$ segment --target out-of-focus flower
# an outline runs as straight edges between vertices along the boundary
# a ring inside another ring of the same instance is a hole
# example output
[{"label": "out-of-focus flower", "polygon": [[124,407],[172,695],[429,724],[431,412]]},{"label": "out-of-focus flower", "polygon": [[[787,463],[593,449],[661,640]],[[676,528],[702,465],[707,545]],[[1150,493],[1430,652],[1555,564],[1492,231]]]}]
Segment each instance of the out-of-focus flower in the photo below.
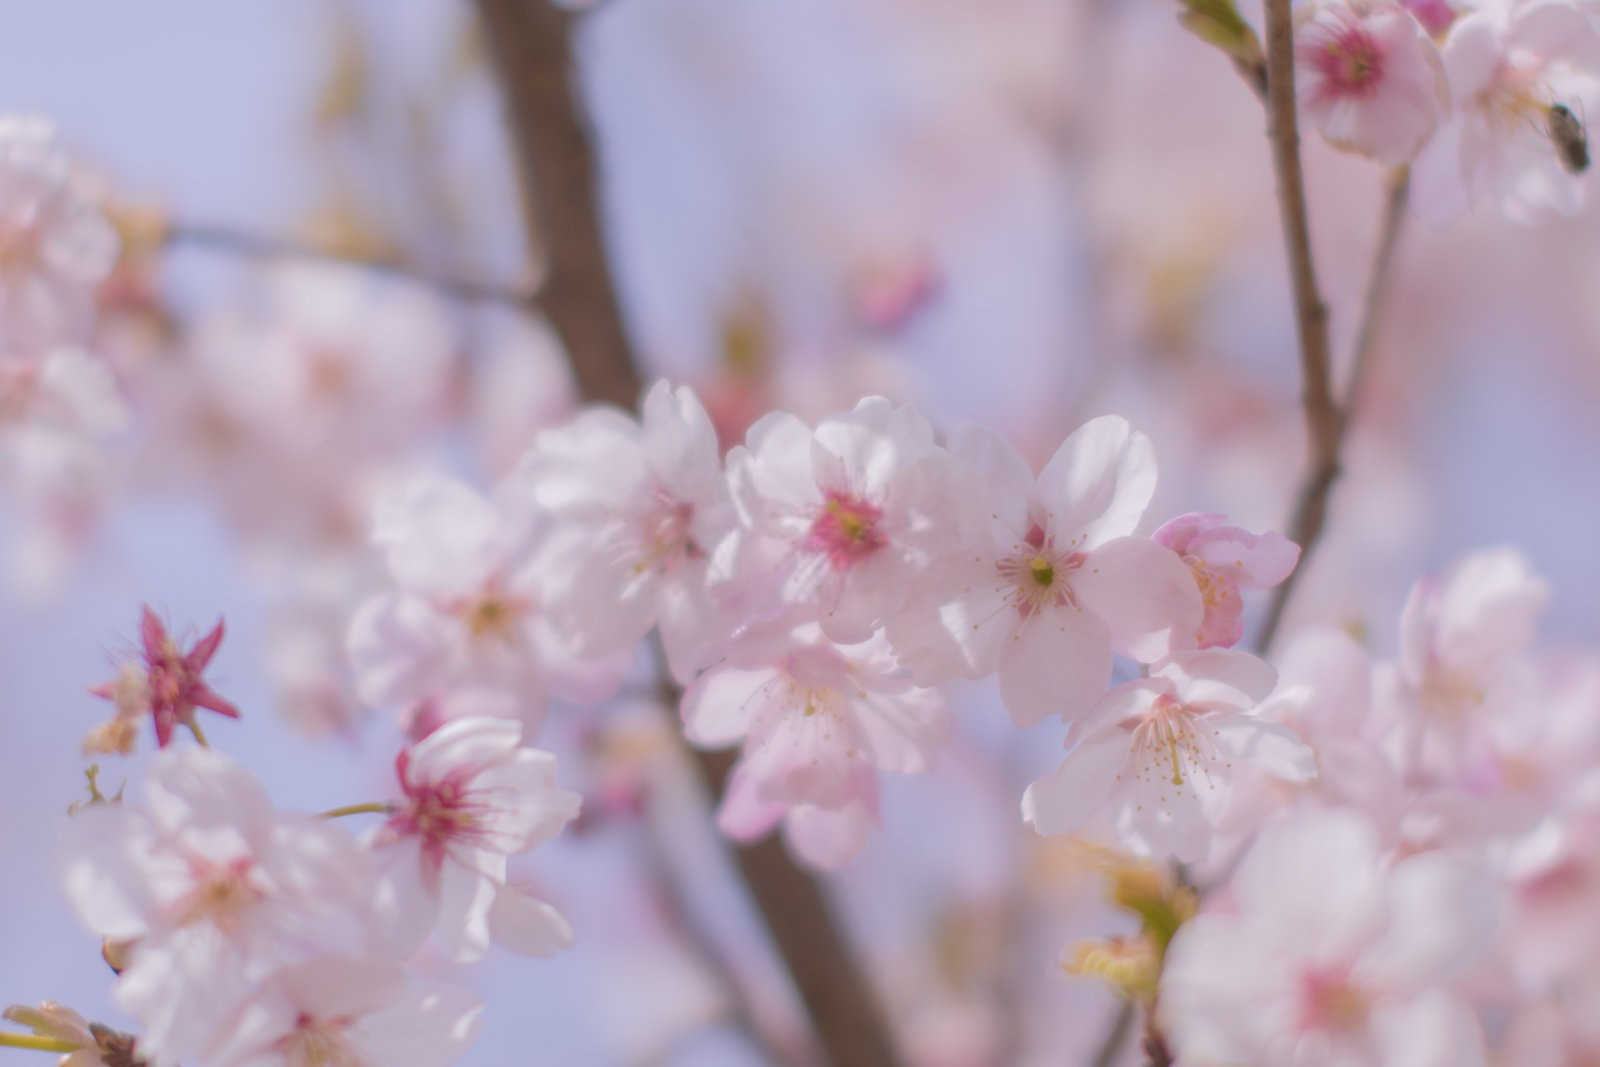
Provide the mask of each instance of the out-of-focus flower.
[{"label": "out-of-focus flower", "polygon": [[886,628],[898,656],[922,684],[937,684],[958,676],[979,677],[998,670],[1001,695],[1017,723],[1028,726],[1053,713],[1070,720],[1082,716],[1105,689],[1114,648],[1147,662],[1159,659],[1172,649],[1192,646],[1202,621],[1202,602],[1193,574],[1172,552],[1148,539],[1132,535],[1155,489],[1156,467],[1150,442],[1117,416],[1092,419],[1067,438],[1035,481],[1024,460],[1004,441],[980,430],[960,431],[952,442],[962,529],[946,538],[956,542]]},{"label": "out-of-focus flower", "polygon": [[1552,137],[1552,109],[1559,105],[1575,116],[1600,112],[1600,37],[1584,10],[1570,0],[1528,0],[1522,3],[1493,2],[1462,16],[1452,26],[1441,48],[1456,114],[1417,160],[1415,200],[1423,210],[1442,215],[1463,201],[1469,206],[1488,201],[1513,219],[1527,220],[1552,211],[1570,215],[1581,205],[1583,185]]},{"label": "out-of-focus flower", "polygon": [[257,983],[277,968],[334,951],[364,956],[378,944],[371,917],[371,891],[375,876],[370,860],[347,834],[322,819],[276,813],[261,787],[248,773],[214,750],[190,747],[165,749],[156,756],[145,783],[145,805],[110,804],[85,807],[69,821],[62,843],[62,876],[66,894],[85,924],[104,939],[135,942],[114,991],[119,1004],[141,1022],[141,1050],[160,1062],[197,1058],[207,1049]]},{"label": "out-of-focus flower", "polygon": [[180,650],[163,623],[147,605],[141,611],[140,638],[143,663],[125,666],[116,679],[90,690],[93,694],[116,704],[116,720],[128,721],[148,713],[153,719],[158,745],[164,748],[170,743],[174,729],[182,724],[199,736],[203,736],[195,718],[196,709],[203,708],[231,718],[240,718],[238,709],[214,691],[202,676],[225,636],[222,619],[186,652]]},{"label": "out-of-focus flower", "polygon": [[135,1042],[127,1036],[90,1023],[74,1010],[53,1001],[43,1001],[37,1009],[14,1004],[3,1011],[4,1018],[25,1026],[38,1035],[78,1046],[75,1050],[62,1056],[57,1062],[57,1067],[142,1067],[143,1061],[135,1056]]},{"label": "out-of-focus flower", "polygon": [[1191,569],[1203,600],[1204,616],[1196,637],[1197,647],[1232,646],[1241,639],[1243,628],[1243,604],[1239,589],[1266,589],[1285,581],[1299,560],[1299,547],[1280,534],[1271,531],[1258,535],[1228,524],[1225,516],[1191,512],[1168,521],[1153,534],[1152,539],[1176,552]]},{"label": "out-of-focus flower", "polygon": [[1389,0],[1321,0],[1298,13],[1295,32],[1296,79],[1300,106],[1330,144],[1395,166],[1410,161],[1433,133],[1449,106],[1449,93],[1439,51],[1422,25],[1407,9]]},{"label": "out-of-focus flower", "polygon": [[1288,729],[1262,719],[1255,710],[1275,685],[1276,674],[1266,662],[1243,652],[1213,650],[1175,654],[1146,677],[1114,688],[1099,703],[1082,736],[1057,770],[1032,784],[1022,798],[1023,816],[1042,834],[1070,833],[1103,812],[1107,814],[1123,842],[1139,852],[1192,861],[1206,856],[1213,831],[1229,807],[1235,770],[1248,765],[1291,782],[1304,782],[1317,774],[1312,751]]},{"label": "out-of-focus flower", "polygon": [[775,613],[788,612],[795,622],[817,621],[832,639],[859,643],[904,604],[912,589],[925,582],[929,565],[947,537],[946,455],[935,445],[931,425],[910,406],[897,406],[882,397],[868,397],[847,413],[825,418],[813,429],[788,412],[772,412],[750,428],[744,444],[728,453],[728,479],[741,524],[729,551],[729,572],[719,580],[765,593]]},{"label": "out-of-focus flower", "polygon": [[26,356],[62,341],[81,339],[89,327],[94,287],[109,275],[118,254],[118,236],[89,193],[88,183],[57,144],[54,129],[48,122],[33,118],[0,116],[0,350]]},{"label": "out-of-focus flower", "polygon": [[814,625],[793,632],[750,637],[732,650],[726,662],[706,671],[685,693],[682,704],[686,735],[697,746],[720,747],[743,741],[742,756],[719,815],[719,825],[737,840],[756,838],[785,817],[791,843],[803,857],[820,866],[836,867],[852,858],[877,820],[877,772],[920,773],[947,732],[943,703],[937,692],[916,686],[900,671],[883,638],[843,647],[827,640]]},{"label": "out-of-focus flower", "polygon": [[1374,831],[1355,813],[1305,811],[1267,828],[1243,861],[1220,904],[1182,925],[1168,950],[1158,1010],[1181,1063],[1295,1064],[1313,1067],[1469,1067],[1486,1061],[1479,1021],[1450,985],[1481,952],[1496,930],[1499,901],[1495,883],[1474,862],[1435,852],[1392,861],[1381,854]]},{"label": "out-of-focus flower", "polygon": [[549,955],[571,944],[571,928],[553,906],[507,883],[507,859],[552,838],[577,815],[581,797],[556,785],[554,756],[521,745],[522,726],[499,718],[466,718],[447,723],[398,755],[396,769],[401,795],[391,806],[392,815],[368,843],[380,860],[379,902],[398,942],[412,947],[435,930],[457,959],[479,959],[493,942],[525,955]]},{"label": "out-of-focus flower", "polygon": [[398,1064],[414,1067],[442,1067],[457,1062],[477,1036],[483,1004],[468,991],[447,987],[415,985],[407,981],[404,971],[394,963],[334,957],[289,967],[273,976],[204,1058],[206,1063],[222,1067],[359,1067]]},{"label": "out-of-focus flower", "polygon": [[552,608],[589,651],[612,652],[631,648],[656,624],[674,674],[683,682],[710,660],[733,627],[705,593],[710,556],[736,523],[720,458],[715,430],[692,390],[660,382],[645,395],[639,421],[609,408],[590,409],[566,426],[542,433],[509,484],[530,495],[551,515],[559,559],[549,565],[559,584],[552,594]]},{"label": "out-of-focus flower", "polygon": [[459,688],[501,687],[519,697],[525,721],[537,725],[548,694],[587,702],[604,698],[619,684],[630,649],[592,658],[582,655],[579,636],[553,619],[547,602],[552,574],[543,518],[503,494],[492,502],[464,484],[431,474],[406,478],[381,495],[375,507],[374,541],[383,550],[396,590],[367,599],[352,618],[346,642],[362,699],[373,705],[408,709]]}]

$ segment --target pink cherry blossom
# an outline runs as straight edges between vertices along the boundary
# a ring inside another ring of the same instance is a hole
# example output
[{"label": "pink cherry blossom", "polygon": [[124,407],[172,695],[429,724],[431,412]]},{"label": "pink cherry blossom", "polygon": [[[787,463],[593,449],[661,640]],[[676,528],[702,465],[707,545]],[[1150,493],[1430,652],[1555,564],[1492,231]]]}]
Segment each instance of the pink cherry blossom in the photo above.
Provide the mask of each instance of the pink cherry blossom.
[{"label": "pink cherry blossom", "polygon": [[160,1061],[194,1058],[213,1040],[216,1031],[262,979],[277,968],[336,950],[362,955],[380,943],[372,921],[371,889],[376,875],[368,858],[344,831],[324,820],[275,812],[260,785],[247,772],[213,749],[169,748],[157,754],[144,784],[145,806],[111,804],[90,806],[73,817],[62,840],[61,871],[66,894],[81,918],[99,937],[136,943],[115,988],[117,1002],[140,1022],[141,1048]]},{"label": "pink cherry blossom", "polygon": [[1306,810],[1267,828],[1245,857],[1221,901],[1181,927],[1167,952],[1159,1011],[1179,1063],[1293,1064],[1312,1067],[1465,1067],[1486,1062],[1481,1028],[1472,1010],[1451,988],[1493,935],[1499,911],[1497,890],[1484,871],[1467,858],[1435,852],[1392,861],[1381,854],[1374,831],[1355,813]]},{"label": "pink cherry blossom", "polygon": [[1065,440],[1036,480],[1010,445],[988,433],[971,429],[959,432],[950,445],[956,462],[955,493],[961,503],[962,527],[953,534],[954,544],[886,629],[897,654],[921,684],[938,684],[960,675],[977,678],[998,670],[1001,696],[1016,722],[1028,726],[1053,713],[1071,719],[1081,716],[1105,690],[1114,649],[1150,662],[1175,648],[1191,647],[1202,620],[1202,601],[1192,572],[1172,552],[1148,539],[1132,535],[1155,489],[1156,471],[1151,443],[1119,417],[1105,416],[1088,422]]},{"label": "pink cherry blossom", "polygon": [[1397,165],[1410,161],[1435,130],[1450,104],[1440,53],[1424,28],[1405,7],[1390,0],[1320,0],[1301,9],[1295,28],[1296,84],[1301,109],[1329,142],[1339,148],[1371,157],[1384,164]]},{"label": "pink cherry blossom", "polygon": [[400,794],[392,804],[390,818],[369,841],[381,864],[379,902],[401,942],[415,944],[434,930],[457,959],[480,959],[493,941],[522,954],[547,955],[568,947],[572,938],[570,927],[552,906],[509,883],[507,860],[553,837],[578,814],[580,796],[557,785],[553,755],[521,745],[522,727],[498,718],[466,718],[448,722],[400,753],[395,763]]},{"label": "pink cherry blossom", "polygon": [[206,1062],[221,1067],[370,1067],[402,1063],[410,1067],[443,1067],[458,1061],[476,1037],[482,1005],[471,993],[459,989],[411,984],[398,964],[333,956],[290,967],[273,975],[206,1054]]},{"label": "pink cherry blossom", "polygon": [[90,691],[95,695],[116,703],[118,719],[126,720],[148,713],[153,719],[158,746],[164,748],[171,742],[174,728],[181,725],[202,736],[194,714],[200,707],[237,720],[240,714],[236,707],[216,693],[202,676],[225,636],[222,619],[186,652],[181,651],[159,618],[146,605],[141,612],[140,637],[143,664]]},{"label": "pink cherry blossom", "polygon": [[1492,3],[1464,15],[1453,24],[1441,48],[1456,115],[1417,161],[1416,186],[1418,205],[1431,214],[1444,215],[1459,207],[1489,202],[1512,219],[1529,220],[1551,213],[1571,214],[1583,203],[1581,176],[1568,169],[1551,134],[1551,108],[1560,104],[1577,117],[1600,112],[1600,37],[1584,10],[1571,0],[1527,0],[1521,3]]},{"label": "pink cherry blossom", "polygon": [[1021,801],[1024,818],[1043,834],[1072,832],[1098,816],[1108,816],[1122,842],[1138,852],[1192,861],[1206,857],[1213,829],[1228,811],[1235,774],[1246,765],[1293,783],[1313,779],[1317,770],[1312,751],[1288,729],[1260,718],[1256,708],[1272,689],[1277,677],[1269,664],[1247,653],[1216,650],[1177,653],[1144,678],[1113,688],[1098,705],[1059,769],[1031,784]]},{"label": "pink cherry blossom", "polygon": [[735,584],[746,583],[770,592],[773,610],[791,610],[795,621],[818,621],[831,638],[848,642],[864,641],[878,624],[895,613],[925,576],[946,524],[945,454],[935,445],[930,424],[910,406],[896,406],[882,397],[868,397],[848,413],[822,419],[813,430],[794,415],[773,411],[750,428],[744,445],[730,451],[727,461],[729,483],[742,526],[729,553]]},{"label": "pink cherry blossom", "polygon": [[845,647],[828,641],[814,624],[793,632],[750,636],[731,652],[727,661],[704,672],[686,692],[681,703],[686,735],[696,746],[721,747],[743,741],[741,757],[718,822],[739,840],[759,836],[787,815],[789,834],[807,860],[834,867],[853,857],[876,819],[877,774],[924,772],[947,731],[943,703],[936,691],[915,686],[898,668],[882,637]]},{"label": "pink cherry blossom", "polygon": [[57,144],[53,127],[42,119],[0,116],[0,349],[25,356],[62,341],[81,339],[86,334],[92,312],[94,288],[109,275],[118,254],[118,237],[90,194],[87,182]]},{"label": "pink cherry blossom", "polygon": [[591,408],[568,425],[541,434],[511,482],[519,491],[529,493],[552,517],[561,558],[550,566],[564,581],[552,595],[552,607],[589,650],[610,651],[630,648],[657,624],[673,671],[681,682],[710,659],[733,626],[706,594],[706,573],[713,551],[736,524],[713,425],[691,390],[659,382],[645,395],[639,420],[607,408]]},{"label": "pink cherry blossom", "polygon": [[1239,589],[1267,589],[1287,579],[1299,559],[1299,547],[1275,531],[1257,535],[1229,524],[1222,515],[1189,512],[1169,521],[1152,534],[1152,539],[1176,552],[1192,570],[1204,604],[1204,617],[1196,637],[1197,647],[1232,646],[1240,640],[1243,630],[1243,603]]},{"label": "pink cherry blossom", "polygon": [[459,688],[500,687],[519,696],[525,721],[538,723],[547,695],[587,701],[604,698],[619,684],[630,649],[589,658],[582,653],[577,636],[555,619],[549,607],[550,559],[541,516],[528,514],[524,501],[513,502],[507,493],[490,500],[464,484],[430,474],[405,478],[380,496],[375,507],[374,540],[384,552],[395,590],[368,598],[349,623],[347,647],[362,699],[373,705],[408,709]]}]

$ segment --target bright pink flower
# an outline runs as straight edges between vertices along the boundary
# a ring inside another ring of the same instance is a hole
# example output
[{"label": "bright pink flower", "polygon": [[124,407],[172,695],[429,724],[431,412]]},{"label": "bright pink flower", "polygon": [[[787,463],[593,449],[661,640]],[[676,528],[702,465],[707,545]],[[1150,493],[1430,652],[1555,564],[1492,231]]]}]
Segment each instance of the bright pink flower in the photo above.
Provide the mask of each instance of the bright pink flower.
[{"label": "bright pink flower", "polygon": [[793,810],[806,809],[790,822],[791,840],[799,830],[798,851],[810,861],[835,866],[851,858],[876,820],[877,773],[920,773],[947,732],[943,703],[936,691],[915,686],[899,669],[882,638],[851,646],[834,645],[813,625],[793,632],[750,637],[732,651],[727,662],[705,672],[687,690],[681,703],[687,737],[698,746],[719,747],[743,741],[737,789],[730,789],[719,820],[727,832],[741,839],[758,836]]},{"label": "bright pink flower", "polygon": [[400,796],[391,804],[391,816],[369,841],[383,867],[379,882],[379,902],[400,943],[413,946],[436,930],[458,960],[481,958],[492,941],[525,955],[548,955],[569,946],[572,930],[552,906],[508,883],[508,857],[528,851],[554,836],[578,814],[580,796],[557,785],[553,755],[521,745],[522,726],[499,718],[467,718],[446,723],[397,756],[396,767]]},{"label": "bright pink flower", "polygon": [[1146,538],[1131,536],[1155,489],[1156,469],[1150,442],[1117,416],[1094,418],[1067,438],[1036,480],[1021,457],[1001,439],[976,429],[958,432],[951,444],[962,527],[946,537],[951,546],[919,585],[908,607],[890,620],[887,631],[897,655],[922,685],[938,684],[960,675],[977,678],[998,670],[1002,698],[1015,721],[1028,726],[1053,713],[1071,719],[1081,716],[1103,693],[1110,674],[1113,648],[1147,662],[1159,659],[1172,649],[1192,646],[1204,613],[1193,573],[1172,552]]},{"label": "bright pink flower", "polygon": [[638,420],[609,408],[591,408],[567,425],[541,434],[509,483],[519,492],[529,494],[551,515],[558,558],[549,565],[556,583],[551,595],[552,608],[588,650],[607,652],[630,649],[657,624],[674,674],[683,682],[710,659],[733,628],[706,593],[706,572],[713,551],[736,525],[713,425],[692,390],[659,382],[646,393]]},{"label": "bright pink flower", "polygon": [[1391,0],[1320,0],[1298,13],[1295,34],[1296,83],[1300,106],[1308,118],[1331,144],[1395,166],[1410,161],[1431,135],[1448,109],[1449,98],[1438,50],[1422,25],[1403,7]]},{"label": "bright pink flower", "polygon": [[[170,742],[176,725],[186,726],[200,736],[194,713],[197,708],[205,708],[230,718],[240,718],[238,709],[212,690],[202,676],[224,637],[224,624],[221,620],[186,652],[181,651],[160,620],[147,605],[141,613],[140,632],[145,680],[142,693],[147,705],[144,710],[153,717],[158,746],[165,748]],[[118,703],[118,717],[127,717],[128,678],[123,675],[90,691],[95,695]]]},{"label": "bright pink flower", "polygon": [[1464,858],[1434,852],[1392,862],[1380,853],[1376,835],[1360,817],[1348,812],[1302,811],[1264,831],[1213,908],[1184,924],[1168,948],[1158,1009],[1180,1063],[1296,1064],[1305,1067],[1470,1067],[1485,1063],[1481,1026],[1472,1011],[1450,987],[1494,935],[1499,905],[1497,889],[1485,871]]},{"label": "bright pink flower", "polygon": [[1299,559],[1299,547],[1276,531],[1257,535],[1228,524],[1223,515],[1190,512],[1168,521],[1152,535],[1153,540],[1177,553],[1192,571],[1204,603],[1204,618],[1196,635],[1197,647],[1232,646],[1241,639],[1243,604],[1239,589],[1267,589],[1287,579]]},{"label": "bright pink flower", "polygon": [[1044,835],[1072,832],[1103,815],[1124,843],[1141,854],[1174,857],[1186,863],[1205,858],[1213,831],[1230,808],[1234,776],[1248,766],[1290,782],[1306,782],[1316,775],[1313,752],[1289,729],[1261,719],[1256,709],[1273,687],[1277,676],[1266,662],[1244,652],[1214,651],[1177,653],[1146,677],[1114,688],[1102,700],[1059,769],[1031,784],[1022,800],[1023,817]]},{"label": "bright pink flower", "polygon": [[925,576],[932,557],[946,537],[945,454],[935,445],[930,424],[909,406],[896,406],[881,397],[868,397],[849,413],[825,418],[813,430],[794,415],[772,412],[750,428],[745,445],[731,450],[727,462],[729,483],[742,526],[729,550],[730,571],[722,581],[767,591],[774,611],[789,611],[794,622],[818,621],[831,638],[848,642],[864,641],[876,626],[897,611]]}]

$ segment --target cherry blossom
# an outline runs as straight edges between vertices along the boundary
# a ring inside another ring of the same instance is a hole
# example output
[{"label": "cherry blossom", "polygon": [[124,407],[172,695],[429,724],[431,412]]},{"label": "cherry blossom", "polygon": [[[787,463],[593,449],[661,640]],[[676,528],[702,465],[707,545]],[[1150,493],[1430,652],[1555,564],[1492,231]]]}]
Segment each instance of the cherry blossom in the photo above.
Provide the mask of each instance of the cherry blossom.
[{"label": "cherry blossom", "polygon": [[[198,739],[204,737],[194,715],[201,708],[235,719],[239,718],[239,709],[216,693],[202,676],[225,636],[222,619],[186,652],[180,650],[162,622],[147,605],[141,611],[140,638],[143,663],[124,667],[116,679],[90,690],[95,695],[114,702],[117,708],[114,723],[125,723],[149,714],[153,720],[158,746],[165,748],[171,741],[175,726],[188,726]],[[125,734],[125,727],[114,727],[112,734]],[[128,745],[119,743],[111,747],[124,752]]]},{"label": "cherry blossom", "polygon": [[3,1011],[4,1018],[28,1027],[34,1034],[78,1046],[75,1050],[62,1056],[57,1063],[57,1067],[136,1067],[140,1061],[135,1057],[136,1045],[133,1039],[104,1027],[90,1023],[74,1010],[56,1002],[44,1001],[37,1009],[14,1004]]},{"label": "cherry blossom", "polygon": [[1552,138],[1552,109],[1559,105],[1578,118],[1592,111],[1600,114],[1600,38],[1584,10],[1571,0],[1527,0],[1521,3],[1498,2],[1484,5],[1454,21],[1441,50],[1456,114],[1418,161],[1416,174],[1421,207],[1433,214],[1446,214],[1461,202],[1470,207],[1487,201],[1513,219],[1527,220],[1549,213],[1571,214],[1582,204],[1581,177],[1565,164],[1559,145]]},{"label": "cherry blossom", "polygon": [[1460,1067],[1486,1063],[1481,1027],[1471,1009],[1451,988],[1494,933],[1500,906],[1495,887],[1478,866],[1465,858],[1435,852],[1392,861],[1382,854],[1372,829],[1356,813],[1305,811],[1265,829],[1226,890],[1227,905],[1211,906],[1180,928],[1167,953],[1159,1010],[1180,1063],[1292,1063],[1309,1067]]},{"label": "cherry blossom", "polygon": [[383,550],[395,589],[369,598],[356,610],[347,635],[347,646],[361,698],[371,705],[408,709],[458,688],[503,687],[519,697],[526,722],[538,723],[547,695],[587,701],[603,698],[620,682],[629,650],[593,658],[581,654],[579,637],[556,621],[549,609],[549,559],[541,518],[503,496],[491,501],[465,485],[433,474],[400,479],[375,504],[373,541]]},{"label": "cherry blossom", "polygon": [[336,957],[302,963],[276,973],[239,1014],[235,1026],[221,1035],[205,1060],[217,1067],[366,1067],[403,1063],[417,1067],[443,1067],[457,1061],[476,1037],[482,1005],[472,994],[458,989],[411,984],[396,963]]},{"label": "cherry blossom", "polygon": [[42,119],[0,115],[0,349],[25,356],[61,341],[80,339],[85,334],[92,309],[94,287],[109,275],[118,253],[118,237],[90,194],[87,181],[58,145],[52,125]]},{"label": "cherry blossom", "polygon": [[380,861],[379,901],[401,942],[415,943],[434,931],[457,959],[479,959],[493,942],[527,955],[547,955],[568,947],[573,937],[569,925],[552,906],[508,882],[508,857],[530,850],[555,835],[577,815],[580,797],[556,784],[554,756],[521,745],[522,727],[505,719],[477,717],[449,721],[400,753],[395,764],[400,793],[386,822],[368,842]]},{"label": "cherry blossom", "polygon": [[279,967],[340,949],[362,956],[380,943],[371,920],[374,869],[352,838],[325,820],[276,812],[261,787],[247,772],[216,751],[190,747],[158,752],[143,785],[145,805],[103,804],[90,806],[72,817],[62,842],[61,867],[65,892],[84,923],[100,937],[135,944],[114,991],[119,1004],[141,1022],[140,1046],[159,1061],[197,1057],[257,983]]},{"label": "cherry blossom", "polygon": [[1449,93],[1439,52],[1422,24],[1404,7],[1390,0],[1319,0],[1299,11],[1295,32],[1296,83],[1300,106],[1329,143],[1393,166],[1411,161],[1449,109]]},{"label": "cherry blossom", "polygon": [[1228,809],[1236,767],[1251,766],[1289,782],[1305,782],[1317,774],[1312,751],[1288,729],[1262,719],[1255,710],[1275,685],[1276,675],[1268,663],[1246,653],[1214,650],[1177,653],[1144,678],[1113,688],[1097,706],[1059,769],[1030,785],[1022,800],[1023,817],[1043,834],[1070,833],[1098,814],[1107,814],[1123,842],[1140,854],[1168,855],[1187,862],[1205,857],[1212,832]]},{"label": "cherry blossom", "polygon": [[1232,646],[1240,640],[1243,630],[1243,603],[1239,589],[1267,589],[1286,580],[1299,559],[1299,547],[1275,531],[1257,535],[1228,524],[1223,515],[1192,513],[1175,517],[1154,532],[1152,539],[1176,552],[1191,569],[1202,597],[1205,613],[1196,637],[1196,647]]},{"label": "cherry blossom", "polygon": [[736,522],[723,471],[714,427],[692,391],[660,382],[646,393],[638,420],[611,409],[591,408],[566,426],[541,433],[511,482],[516,488],[533,496],[551,516],[561,545],[559,561],[550,565],[565,581],[552,595],[553,609],[591,650],[610,651],[631,647],[658,623],[672,671],[683,682],[710,659],[733,626],[706,594],[706,575],[711,556]]},{"label": "cherry blossom", "polygon": [[794,631],[752,635],[735,647],[724,662],[704,672],[684,694],[682,708],[686,737],[697,746],[720,747],[742,742],[741,757],[718,819],[725,830],[740,840],[760,836],[787,815],[789,836],[803,856],[824,866],[838,866],[853,856],[876,820],[877,772],[918,773],[926,770],[947,729],[943,704],[936,691],[916,686],[899,669],[881,636],[856,645],[835,645],[813,624]]},{"label": "cherry blossom", "polygon": [[1133,534],[1155,489],[1156,471],[1151,443],[1119,417],[1103,416],[1085,424],[1066,439],[1035,480],[1017,452],[999,438],[973,428],[956,433],[950,446],[956,462],[955,494],[962,502],[962,528],[905,610],[886,629],[898,656],[921,684],[938,684],[957,676],[980,677],[998,670],[1001,694],[1015,722],[1028,726],[1054,713],[1070,720],[1081,716],[1103,692],[1110,673],[1113,648],[1144,661],[1156,661],[1173,649],[1192,646],[1202,620],[1202,602],[1192,571],[1165,547]]},{"label": "cherry blossom", "polygon": [[749,428],[744,445],[734,448],[727,457],[728,480],[742,526],[729,553],[732,580],[769,590],[775,611],[792,610],[796,621],[818,621],[830,637],[850,643],[865,640],[876,626],[899,609],[912,589],[924,579],[946,524],[945,458],[926,419],[909,406],[896,406],[882,397],[868,397],[848,413],[822,419],[814,430],[793,415],[774,411]]}]

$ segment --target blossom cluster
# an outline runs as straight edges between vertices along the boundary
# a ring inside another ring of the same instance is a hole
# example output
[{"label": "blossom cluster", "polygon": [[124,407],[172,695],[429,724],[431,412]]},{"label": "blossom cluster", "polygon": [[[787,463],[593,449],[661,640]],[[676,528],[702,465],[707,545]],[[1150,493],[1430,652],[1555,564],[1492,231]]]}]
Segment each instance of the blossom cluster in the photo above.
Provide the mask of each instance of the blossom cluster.
[{"label": "blossom cluster", "polygon": [[1314,0],[1298,9],[1295,36],[1296,87],[1304,114],[1331,144],[1391,166],[1414,164],[1421,209],[1440,215],[1458,204],[1490,203],[1517,219],[1555,210],[1568,215],[1581,204],[1581,176],[1589,161],[1584,115],[1600,106],[1600,13],[1580,0],[1488,0],[1480,4],[1457,4],[1442,0]]}]

